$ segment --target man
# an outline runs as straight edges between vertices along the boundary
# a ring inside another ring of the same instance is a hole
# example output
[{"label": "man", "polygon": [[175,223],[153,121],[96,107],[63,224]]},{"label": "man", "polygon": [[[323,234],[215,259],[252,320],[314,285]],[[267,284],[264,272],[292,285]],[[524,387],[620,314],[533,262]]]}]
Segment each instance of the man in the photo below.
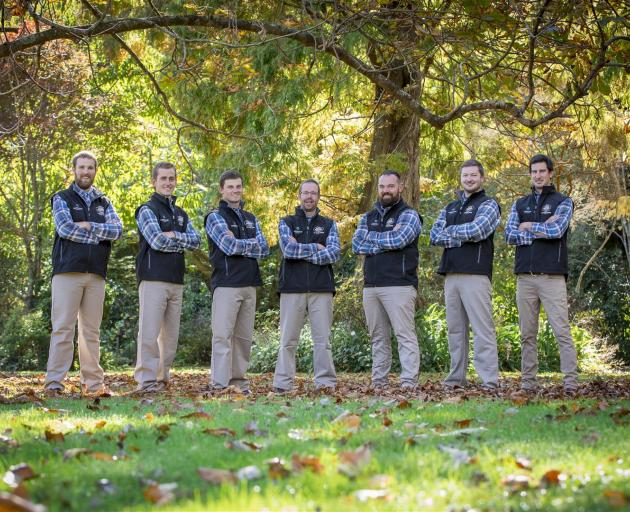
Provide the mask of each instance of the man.
[{"label": "man", "polygon": [[372,345],[372,385],[376,388],[385,388],[388,384],[388,375],[391,368],[391,327],[396,335],[401,366],[400,382],[403,388],[414,389],[417,385],[419,366],[419,350],[414,319],[418,280],[417,271],[419,255],[417,246],[422,224],[420,215],[402,200],[403,187],[399,173],[386,169],[380,176],[378,182],[378,199],[373,210],[362,216],[352,241],[353,252],[365,256],[363,303]]},{"label": "man", "polygon": [[444,286],[449,349],[451,359],[450,372],[444,383],[447,388],[465,387],[469,352],[469,323],[474,333],[474,365],[485,389],[495,389],[498,385],[498,361],[496,335],[492,314],[491,285],[494,249],[494,233],[500,221],[500,207],[494,199],[486,195],[482,187],[485,180],[483,166],[479,161],[473,159],[463,162],[460,171],[462,191],[458,191],[458,199],[448,204],[440,213],[430,232],[430,243],[444,248],[438,273],[445,276]]},{"label": "man", "polygon": [[177,198],[173,194],[177,184],[177,175],[175,165],[167,162],[158,162],[151,171],[151,183],[155,191],[147,202],[137,209],[135,215],[140,238],[139,251],[136,260],[136,273],[139,286],[139,302],[140,306],[135,379],[138,384],[138,390],[144,392],[159,392],[165,388],[169,379],[169,371],[175,356],[177,347],[182,303],[185,266],[184,249],[193,250],[200,246],[200,236],[194,229],[185,211],[175,204]]},{"label": "man", "polygon": [[119,239],[122,234],[122,224],[111,203],[93,184],[97,170],[97,158],[89,151],[81,151],[72,158],[74,181],[70,187],[53,195],[52,206],[55,228],[55,236],[52,257],[53,266],[51,319],[52,329],[45,385],[45,389],[49,395],[59,394],[64,388],[63,382],[72,363],[74,348],[73,343],[76,323],[78,318],[78,345],[81,387],[84,394],[106,394],[103,370],[100,365],[100,343],[99,338],[105,290],[105,279],[112,241]]},{"label": "man", "polygon": [[336,376],[329,339],[331,330],[335,287],[332,266],[340,257],[340,245],[338,231],[335,221],[319,214],[320,187],[316,180],[308,179],[300,185],[298,196],[300,204],[295,210],[295,215],[284,217],[279,224],[279,241],[283,256],[279,277],[280,309],[280,328],[281,332],[280,347],[274,377],[274,390],[278,393],[285,393],[292,390],[295,376],[295,355],[301,331],[308,311],[313,341],[313,361],[316,390],[334,389],[336,382]]},{"label": "man", "polygon": [[540,307],[542,303],[559,346],[561,370],[564,375],[564,387],[567,394],[574,395],[577,389],[577,357],[569,326],[566,281],[568,271],[567,232],[573,210],[573,204],[570,198],[558,192],[552,184],[553,162],[547,155],[538,154],[531,158],[529,166],[532,185],[532,194],[520,198],[513,205],[507,222],[505,233],[507,243],[516,246],[515,272],[517,276],[517,296],[522,348],[522,389],[533,393],[538,389],[536,375],[538,370],[537,339]]},{"label": "man", "polygon": [[262,285],[258,260],[269,255],[269,249],[256,218],[253,214],[243,209],[243,185],[241,175],[235,171],[226,171],[220,177],[220,188],[221,200],[218,207],[207,215],[204,222],[207,234],[213,271],[211,278],[212,306],[212,335],[211,388],[220,390],[233,385],[248,395],[249,384],[245,376],[250,357],[256,301],[256,287]]}]

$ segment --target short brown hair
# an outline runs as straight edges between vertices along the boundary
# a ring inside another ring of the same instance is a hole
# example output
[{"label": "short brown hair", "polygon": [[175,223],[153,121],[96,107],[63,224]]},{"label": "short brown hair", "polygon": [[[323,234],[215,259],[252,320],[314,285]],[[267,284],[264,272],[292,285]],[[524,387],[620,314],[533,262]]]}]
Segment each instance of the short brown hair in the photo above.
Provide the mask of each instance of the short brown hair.
[{"label": "short brown hair", "polygon": [[386,170],[383,170],[379,176],[379,177],[391,175],[395,176],[400,183],[401,179],[401,175],[397,171],[389,169],[384,169]]},{"label": "short brown hair", "polygon": [[299,193],[301,193],[303,185],[309,183],[315,184],[317,187],[318,195],[320,195],[320,186],[318,181],[314,179],[310,178],[312,179],[307,179],[301,182],[300,186],[299,187]]},{"label": "short brown hair", "polygon": [[469,159],[465,161],[464,161],[460,167],[460,172],[465,167],[477,167],[481,176],[483,177],[485,175],[485,171],[483,165],[478,160],[474,159]]},{"label": "short brown hair", "polygon": [[163,161],[162,161],[155,164],[151,172],[151,176],[153,180],[157,179],[159,169],[174,169],[176,176],[177,174],[176,168],[175,164],[169,162]]},{"label": "short brown hair", "polygon": [[75,170],[78,159],[82,158],[86,158],[91,159],[94,163],[96,169],[98,166],[98,162],[96,157],[92,152],[85,150],[81,150],[72,157],[72,168]]},{"label": "short brown hair", "polygon": [[536,154],[530,159],[529,166],[529,172],[531,173],[532,168],[532,164],[544,162],[547,168],[552,173],[554,169],[553,161],[549,156],[542,154]]},{"label": "short brown hair", "polygon": [[226,180],[235,179],[240,179],[243,183],[243,179],[241,174],[237,171],[233,169],[229,170],[227,170],[223,172],[220,176],[219,181],[220,188],[223,188],[224,185]]}]

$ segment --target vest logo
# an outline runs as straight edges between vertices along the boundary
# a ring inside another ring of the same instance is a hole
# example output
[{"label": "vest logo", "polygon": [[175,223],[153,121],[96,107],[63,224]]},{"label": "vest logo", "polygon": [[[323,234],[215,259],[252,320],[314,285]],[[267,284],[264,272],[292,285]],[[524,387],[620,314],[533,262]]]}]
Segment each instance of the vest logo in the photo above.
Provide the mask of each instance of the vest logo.
[{"label": "vest logo", "polygon": [[547,215],[551,214],[551,208],[550,204],[546,203],[542,206],[541,212],[542,214]]},{"label": "vest logo", "polygon": [[231,228],[235,230],[238,230],[238,225],[235,223],[234,223],[230,225],[230,229]]},{"label": "vest logo", "polygon": [[378,226],[379,224],[378,220],[375,220],[371,222],[370,225],[373,226]]},{"label": "vest logo", "polygon": [[83,211],[83,208],[79,205],[75,205],[73,208],[73,210],[78,211]]},{"label": "vest logo", "polygon": [[301,227],[296,227],[293,232],[294,234],[299,236],[300,235],[304,232]]},{"label": "vest logo", "polygon": [[255,226],[255,224],[250,220],[245,220],[244,224],[247,229],[253,229]]},{"label": "vest logo", "polygon": [[105,214],[105,208],[102,206],[100,205],[96,207],[96,211],[97,215],[102,216],[106,215]]},{"label": "vest logo", "polygon": [[183,216],[179,215],[181,216],[178,216],[177,221],[179,225],[179,226],[183,226],[184,222],[184,220]]},{"label": "vest logo", "polygon": [[324,227],[320,226],[316,226],[313,230],[313,234],[318,235],[324,234],[325,230]]},{"label": "vest logo", "polygon": [[464,214],[469,214],[473,213],[474,209],[474,206],[470,205],[465,209]]},{"label": "vest logo", "polygon": [[528,207],[524,210],[524,214],[531,214],[532,212],[531,208],[529,207]]},{"label": "vest logo", "polygon": [[393,227],[395,222],[393,218],[389,218],[386,223],[385,226],[386,227]]},{"label": "vest logo", "polygon": [[456,209],[452,209],[447,212],[447,213],[452,215],[453,214],[457,214],[458,212],[459,211],[455,208]]},{"label": "vest logo", "polygon": [[161,217],[163,218],[160,218],[160,222],[163,223],[168,223],[170,219],[165,217]]}]

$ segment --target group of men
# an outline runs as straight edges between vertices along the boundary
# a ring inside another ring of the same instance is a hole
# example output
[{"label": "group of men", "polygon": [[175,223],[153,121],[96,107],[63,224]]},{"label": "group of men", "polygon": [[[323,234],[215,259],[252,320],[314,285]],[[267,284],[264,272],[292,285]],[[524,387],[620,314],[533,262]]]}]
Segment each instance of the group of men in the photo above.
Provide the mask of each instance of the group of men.
[{"label": "group of men", "polygon": [[[112,242],[122,236],[122,224],[111,203],[93,184],[98,164],[94,154],[82,150],[71,159],[75,182],[52,198],[55,233],[52,287],[52,332],[45,384],[48,394],[59,394],[72,361],[75,326],[78,320],[78,346],[82,392],[89,395],[108,393],[99,361],[99,330],[102,317],[106,272]],[[431,244],[445,248],[438,272],[443,274],[451,367],[444,385],[450,388],[465,387],[469,352],[469,325],[474,333],[474,365],[484,387],[492,391],[498,387],[498,359],[491,296],[494,233],[500,221],[501,207],[482,190],[486,172],[480,162],[470,159],[461,165],[461,193],[441,211],[431,230]],[[378,178],[378,198],[373,209],[362,216],[352,240],[353,252],[364,256],[363,304],[372,346],[372,384],[375,389],[387,388],[392,363],[391,330],[396,336],[401,366],[400,387],[412,390],[418,385],[420,354],[414,321],[418,281],[418,241],[422,227],[422,216],[402,200],[403,184],[398,172],[386,170]],[[568,273],[566,236],[573,202],[552,187],[553,163],[546,155],[535,155],[530,162],[532,193],[514,202],[505,230],[507,244],[516,245],[517,298],[522,342],[522,388],[527,391],[536,391],[538,316],[542,302],[559,345],[565,391],[572,394],[577,389],[576,354],[569,328],[565,278]],[[279,243],[283,258],[279,274],[280,314],[280,345],[273,382],[274,392],[284,394],[294,389],[296,349],[307,314],[311,325],[315,388],[332,392],[337,382],[330,341],[335,284],[332,266],[339,258],[341,250],[336,221],[319,214],[320,185],[311,178],[300,183],[296,211],[279,221]],[[177,350],[185,268],[184,250],[198,249],[201,240],[184,210],[176,205],[177,170],[172,163],[158,162],[152,170],[151,181],[155,193],[135,213],[140,242],[136,263],[140,307],[135,376],[138,393],[160,392],[168,385],[169,371]],[[262,284],[258,261],[270,253],[257,218],[243,208],[243,179],[237,171],[225,171],[219,179],[220,204],[203,219],[212,267],[212,352],[209,390],[234,389],[248,395],[250,386],[246,374],[250,359],[256,304],[256,288]]]}]

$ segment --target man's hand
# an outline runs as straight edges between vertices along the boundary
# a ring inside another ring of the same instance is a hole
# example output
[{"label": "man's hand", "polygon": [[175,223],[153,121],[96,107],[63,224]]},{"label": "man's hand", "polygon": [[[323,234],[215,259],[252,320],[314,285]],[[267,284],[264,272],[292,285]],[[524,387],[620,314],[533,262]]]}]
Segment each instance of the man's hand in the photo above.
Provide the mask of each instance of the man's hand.
[{"label": "man's hand", "polygon": [[173,231],[168,231],[170,232],[163,232],[163,235],[169,238],[175,238],[176,235],[175,234]]},{"label": "man's hand", "polygon": [[552,223],[558,221],[560,217],[556,215],[552,215],[550,218],[545,221],[545,223]]},{"label": "man's hand", "polygon": [[232,231],[231,230],[227,230],[226,233],[226,235],[234,238],[234,235]]},{"label": "man's hand", "polygon": [[324,250],[327,248],[323,245],[318,243],[317,246],[318,251]]},{"label": "man's hand", "polygon": [[298,243],[296,239],[292,236],[290,238],[289,236],[289,241],[292,243]]},{"label": "man's hand", "polygon": [[531,231],[531,230],[533,223],[531,222],[523,222],[519,224],[518,230],[521,231]]},{"label": "man's hand", "polygon": [[79,227],[88,231],[91,231],[92,227],[90,222],[85,221],[81,221],[79,222],[75,222],[75,224]]},{"label": "man's hand", "polygon": [[397,231],[401,228],[400,224],[396,224],[393,229],[392,231]]}]

